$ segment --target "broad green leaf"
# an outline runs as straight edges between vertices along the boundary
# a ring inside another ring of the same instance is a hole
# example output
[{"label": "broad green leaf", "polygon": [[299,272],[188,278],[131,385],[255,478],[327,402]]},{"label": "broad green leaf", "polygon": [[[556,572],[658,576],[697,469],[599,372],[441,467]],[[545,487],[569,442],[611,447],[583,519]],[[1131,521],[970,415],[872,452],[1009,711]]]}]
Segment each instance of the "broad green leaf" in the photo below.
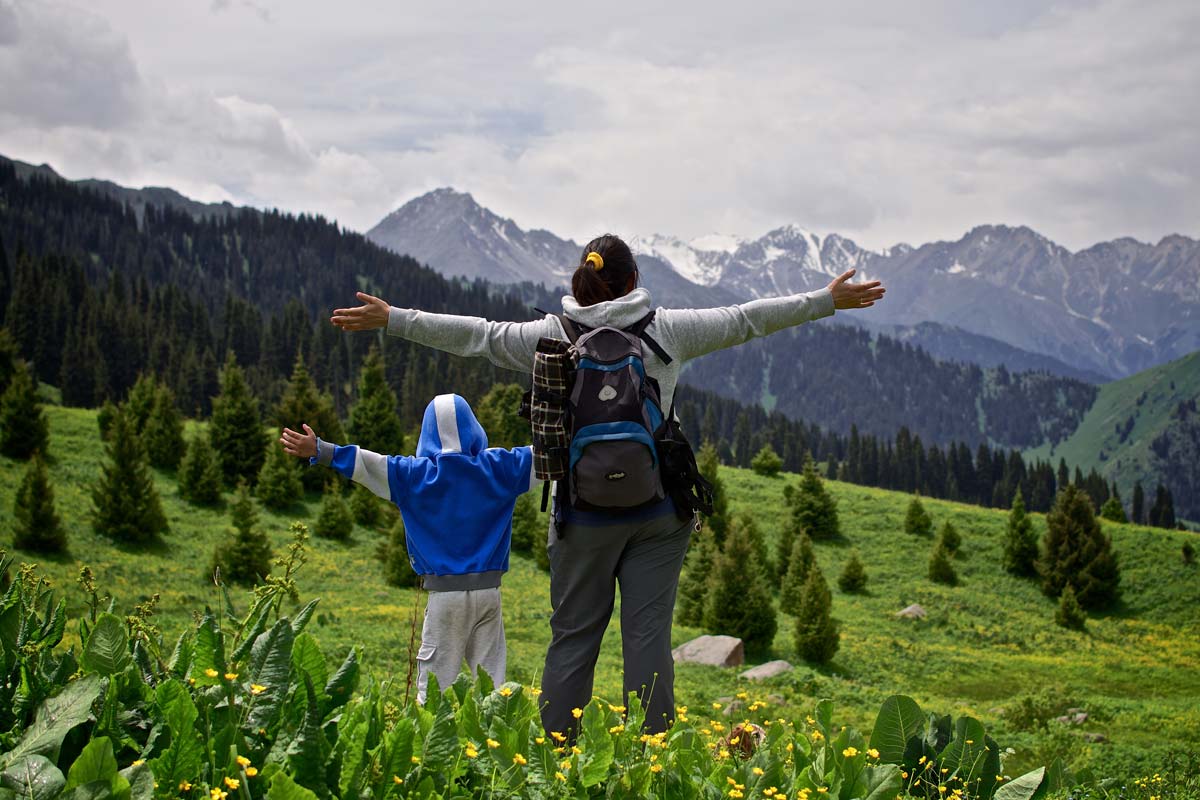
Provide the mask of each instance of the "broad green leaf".
[{"label": "broad green leaf", "polygon": [[426,771],[436,771],[448,769],[453,761],[457,759],[459,749],[457,727],[454,708],[448,703],[443,703],[423,744],[421,759],[422,769]]},{"label": "broad green leaf", "polygon": [[347,702],[357,685],[359,670],[356,648],[352,648],[343,663],[325,685],[324,692],[329,698],[329,705],[327,711],[340,706]]},{"label": "broad green leaf", "polygon": [[70,730],[88,719],[92,705],[100,693],[102,679],[93,674],[67,685],[59,695],[47,699],[38,710],[33,724],[29,726],[16,746],[6,755],[0,757],[5,765],[13,764],[25,756],[36,754],[56,760],[61,743]]},{"label": "broad green leaf", "polygon": [[114,754],[111,740],[107,737],[97,737],[88,742],[69,769],[65,791],[91,782],[102,781],[107,785],[111,785],[113,779],[117,777],[118,767]]},{"label": "broad green leaf", "polygon": [[903,787],[900,767],[894,764],[880,764],[866,767],[861,777],[859,785],[861,792],[858,796],[865,800],[887,800],[900,794]]},{"label": "broad green leaf", "polygon": [[301,633],[294,640],[292,651],[292,662],[298,674],[307,674],[315,686],[324,687],[328,680],[328,667],[325,657],[315,639],[311,634]]},{"label": "broad green leaf", "polygon": [[895,695],[886,699],[881,707],[870,737],[871,746],[880,752],[880,762],[898,764],[903,762],[906,746],[910,738],[919,735],[925,720],[919,706],[912,698],[901,695]]},{"label": "broad green leaf", "polygon": [[193,648],[190,632],[185,631],[178,639],[167,665],[169,672],[176,677],[182,678],[186,676],[191,664]]},{"label": "broad green leaf", "polygon": [[341,768],[338,785],[342,797],[358,796],[352,790],[359,782],[366,753],[366,743],[368,731],[370,726],[367,718],[371,710],[367,703],[359,703],[344,712],[338,726],[338,738],[336,749],[340,756]]},{"label": "broad green leaf", "polygon": [[39,636],[38,646],[43,649],[50,649],[56,646],[62,639],[65,629],[67,619],[66,612],[66,601],[64,597],[58,604],[53,613],[48,617],[43,626]]},{"label": "broad green leaf", "polygon": [[270,606],[263,607],[251,628],[246,632],[244,637],[231,656],[230,663],[237,664],[241,663],[250,651],[257,637],[265,631],[270,612]]},{"label": "broad green leaf", "polygon": [[266,796],[268,800],[318,800],[318,796],[312,791],[296,783],[286,772],[280,771],[271,778],[270,787]]},{"label": "broad green leaf", "polygon": [[293,776],[296,782],[311,789],[323,791],[326,761],[329,754],[329,747],[321,727],[322,717],[317,696],[310,679],[305,674],[304,682],[307,705],[300,727],[287,748],[286,755]]},{"label": "broad green leaf", "polygon": [[299,636],[307,625],[321,599],[318,598],[311,601],[302,608],[297,613],[292,621],[293,633]]},{"label": "broad green leaf", "polygon": [[818,702],[816,709],[816,718],[817,726],[820,730],[827,740],[832,739],[833,733],[833,702],[828,699],[824,699]]},{"label": "broad green leaf", "polygon": [[1042,785],[1046,771],[1045,767],[1041,767],[1004,784],[995,793],[994,800],[1030,800]]},{"label": "broad green leaf", "polygon": [[190,674],[198,687],[220,684],[221,677],[226,671],[223,637],[216,619],[208,609],[198,625],[194,640],[192,664]]},{"label": "broad green leaf", "polygon": [[49,800],[59,795],[65,784],[65,779],[59,769],[41,754],[29,754],[19,760],[14,761],[0,775],[0,787],[13,791],[21,800]]},{"label": "broad green leaf", "polygon": [[194,726],[198,716],[198,712],[188,692],[179,681],[169,680],[157,686],[155,702],[171,733],[171,744],[156,758],[151,761],[149,765],[159,783],[165,786],[178,786],[181,781],[194,779],[199,773],[203,757],[203,747]]},{"label": "broad green leaf", "polygon": [[88,671],[93,671],[105,676],[110,676],[124,671],[130,662],[129,642],[123,621],[115,615],[106,613],[101,615],[94,625],[83,649],[81,660],[82,667]]},{"label": "broad green leaf", "polygon": [[386,736],[384,755],[381,760],[382,770],[382,780],[391,781],[394,776],[404,776],[412,767],[411,758],[413,754],[414,728],[412,719],[399,719],[391,732]]},{"label": "broad green leaf", "polygon": [[581,736],[583,753],[579,758],[579,769],[580,779],[584,787],[597,785],[606,778],[614,757],[615,749],[612,735],[608,733],[608,716],[601,708],[599,701],[593,699],[583,711]]},{"label": "broad green leaf", "polygon": [[256,639],[250,655],[251,672],[250,677],[252,683],[266,687],[262,693],[254,697],[253,704],[247,723],[251,730],[271,729],[278,717],[288,690],[292,658],[293,635],[291,625],[285,620],[279,620],[270,630],[262,634]]},{"label": "broad green leaf", "polygon": [[128,800],[152,800],[155,793],[155,776],[147,764],[135,766],[130,766],[120,772],[120,777],[126,781],[128,786]]}]

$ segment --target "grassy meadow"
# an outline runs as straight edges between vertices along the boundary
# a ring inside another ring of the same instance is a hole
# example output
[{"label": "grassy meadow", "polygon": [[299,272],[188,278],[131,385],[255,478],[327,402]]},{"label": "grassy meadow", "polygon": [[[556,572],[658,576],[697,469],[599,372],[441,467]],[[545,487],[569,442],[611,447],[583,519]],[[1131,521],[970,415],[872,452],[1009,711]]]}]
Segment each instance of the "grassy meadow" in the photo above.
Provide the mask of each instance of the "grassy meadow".
[{"label": "grassy meadow", "polygon": [[[1105,523],[1121,559],[1123,598],[1115,609],[1090,619],[1083,634],[1053,624],[1054,604],[1033,583],[1008,576],[1000,567],[1006,512],[935,500],[923,501],[936,526],[951,519],[964,539],[956,564],[961,584],[952,588],[930,583],[925,576],[932,541],[906,536],[902,526],[908,495],[827,481],[838,502],[843,541],[817,543],[817,558],[830,584],[842,633],[841,647],[831,664],[816,669],[799,662],[792,652],[792,620],[782,615],[773,650],[755,661],[784,658],[798,665],[793,672],[757,685],[738,680],[740,670],[682,666],[677,671],[677,700],[697,713],[713,713],[711,703],[745,691],[791,717],[809,713],[818,697],[833,698],[839,719],[868,731],[885,696],[908,693],[925,709],[978,717],[1010,753],[1005,769],[1014,775],[1061,755],[1069,764],[1093,766],[1100,775],[1153,773],[1166,750],[1194,748],[1200,732],[1200,567],[1183,565],[1179,550],[1186,539],[1200,545],[1196,534]],[[51,558],[17,551],[17,561],[36,562],[76,611],[85,601],[74,581],[81,563],[92,566],[100,589],[115,597],[118,614],[159,593],[158,622],[167,638],[177,635],[199,607],[219,602],[218,592],[204,577],[214,546],[230,528],[227,508],[195,508],[179,499],[173,474],[156,474],[171,533],[149,550],[119,547],[93,533],[88,520],[90,484],[98,477],[103,454],[94,411],[46,407],[51,429],[51,473],[58,511],[69,533],[70,554]],[[339,661],[355,645],[375,672],[406,674],[412,618],[422,602],[419,592],[386,586],[376,552],[386,533],[357,527],[347,544],[312,538],[308,562],[299,579],[303,600],[322,598],[311,628],[331,661]],[[549,636],[548,577],[528,558],[515,556],[504,590],[510,678],[535,683]],[[771,550],[784,521],[783,487],[796,476],[760,477],[746,470],[726,469],[721,473],[734,511],[754,515]],[[1019,731],[1006,713],[1023,697],[1048,692],[1091,715],[1084,725]],[[596,694],[617,701],[621,687],[619,626],[616,613],[596,671]],[[0,547],[11,549],[11,511],[25,464],[0,457]],[[284,548],[292,520],[315,521],[320,499],[315,496],[289,514],[259,513],[278,553]],[[847,595],[837,589],[836,578],[853,548],[857,550],[870,578],[865,594]],[[894,613],[915,601],[928,609],[926,620],[899,620]],[[676,644],[704,631],[676,627]],[[1101,734],[1105,742],[1087,742],[1082,734]],[[1044,517],[1034,514],[1035,530],[1044,530]]]}]

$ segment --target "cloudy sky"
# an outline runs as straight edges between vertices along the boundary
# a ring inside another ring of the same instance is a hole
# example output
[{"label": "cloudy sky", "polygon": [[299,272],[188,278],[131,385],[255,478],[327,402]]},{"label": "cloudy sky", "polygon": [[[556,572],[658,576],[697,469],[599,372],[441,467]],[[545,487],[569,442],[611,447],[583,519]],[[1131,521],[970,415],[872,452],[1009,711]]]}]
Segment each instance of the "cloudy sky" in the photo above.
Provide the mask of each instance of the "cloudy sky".
[{"label": "cloudy sky", "polygon": [[624,234],[669,233],[688,238],[712,232],[754,236],[789,221],[821,233],[838,232],[871,247],[957,237],[977,223],[1027,224],[1072,249],[1125,234],[1153,242],[1168,233],[1200,234],[1200,2],[1088,2],[904,0],[582,3],[263,0],[87,0],[0,0],[0,154],[52,166],[70,178],[103,177],[128,185],[168,185],[197,198],[322,213],[364,231],[402,202],[435,187],[452,185],[524,227],[544,227],[582,241],[605,229]]}]

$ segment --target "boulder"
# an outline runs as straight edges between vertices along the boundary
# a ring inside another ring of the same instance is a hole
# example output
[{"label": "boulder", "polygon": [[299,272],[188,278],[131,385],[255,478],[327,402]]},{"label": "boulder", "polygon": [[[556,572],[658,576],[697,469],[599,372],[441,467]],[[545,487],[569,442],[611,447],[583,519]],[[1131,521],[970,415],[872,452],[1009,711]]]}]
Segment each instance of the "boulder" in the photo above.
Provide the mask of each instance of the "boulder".
[{"label": "boulder", "polygon": [[792,670],[793,666],[788,662],[784,660],[774,660],[757,666],[743,672],[739,676],[740,679],[754,680],[761,680],[773,677]]},{"label": "boulder", "polygon": [[913,604],[896,613],[897,617],[909,619],[922,619],[926,617],[927,613],[925,609],[919,604]]},{"label": "boulder", "polygon": [[691,663],[723,667],[739,666],[744,663],[744,647],[741,639],[725,635],[702,635],[679,646],[672,651],[673,658],[676,663]]},{"label": "boulder", "polygon": [[1090,743],[1104,743],[1108,741],[1106,737],[1102,734],[1096,733],[1084,733],[1084,739]]}]

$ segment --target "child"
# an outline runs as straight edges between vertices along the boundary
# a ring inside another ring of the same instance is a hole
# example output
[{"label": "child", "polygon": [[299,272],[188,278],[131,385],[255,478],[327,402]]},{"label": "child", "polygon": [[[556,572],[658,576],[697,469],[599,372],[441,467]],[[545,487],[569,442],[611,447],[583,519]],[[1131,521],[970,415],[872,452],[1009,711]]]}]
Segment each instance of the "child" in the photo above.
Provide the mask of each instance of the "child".
[{"label": "child", "polygon": [[330,467],[397,505],[404,521],[410,561],[429,594],[418,659],[418,702],[424,703],[430,671],[444,688],[456,678],[464,658],[472,672],[481,665],[497,685],[505,681],[506,649],[500,599],[501,576],[508,568],[512,514],[517,497],[530,489],[534,481],[530,446],[508,449],[488,448],[486,434],[465,399],[452,393],[436,396],[425,409],[416,456],[385,456],[351,445],[339,446],[320,440],[306,423],[303,434],[284,428],[281,441],[286,452]]}]

